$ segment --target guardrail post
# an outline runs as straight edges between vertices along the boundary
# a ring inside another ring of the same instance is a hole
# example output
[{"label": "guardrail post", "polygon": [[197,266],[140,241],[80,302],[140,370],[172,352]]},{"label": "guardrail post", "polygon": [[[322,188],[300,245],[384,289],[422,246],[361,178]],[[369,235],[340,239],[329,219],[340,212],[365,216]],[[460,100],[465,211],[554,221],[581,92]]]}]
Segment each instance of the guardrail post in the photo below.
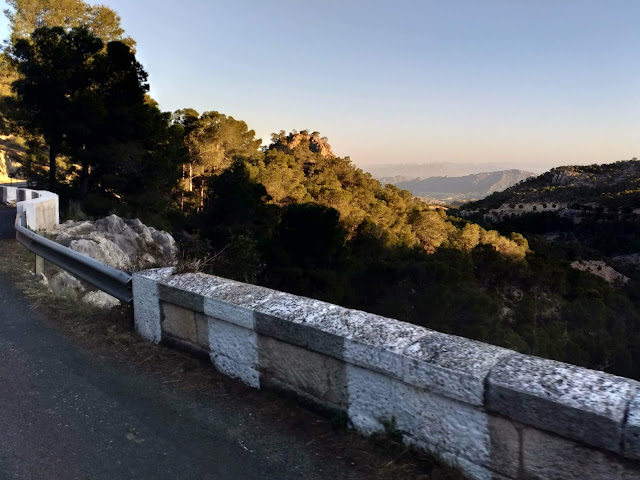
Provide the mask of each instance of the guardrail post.
[{"label": "guardrail post", "polygon": [[37,255],[35,255],[35,273],[36,275],[41,274],[45,275],[45,262],[44,258]]}]

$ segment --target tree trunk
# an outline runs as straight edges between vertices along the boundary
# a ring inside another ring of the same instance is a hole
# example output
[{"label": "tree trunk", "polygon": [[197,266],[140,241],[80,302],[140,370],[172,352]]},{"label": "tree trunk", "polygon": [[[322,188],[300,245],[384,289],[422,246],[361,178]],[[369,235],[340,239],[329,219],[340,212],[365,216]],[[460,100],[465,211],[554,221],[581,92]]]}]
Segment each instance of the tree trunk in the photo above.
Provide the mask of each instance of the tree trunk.
[{"label": "tree trunk", "polygon": [[82,163],[82,168],[80,182],[80,195],[83,200],[88,193],[89,189],[89,167],[88,162],[84,161]]},{"label": "tree trunk", "polygon": [[181,198],[180,200],[181,210],[184,210],[184,189],[185,169],[185,164],[183,163],[181,167],[182,169],[182,173],[180,185],[180,190]]},{"label": "tree trunk", "polygon": [[54,142],[51,142],[49,149],[49,182],[48,187],[50,191],[56,191],[56,172],[57,166],[56,162],[57,154],[57,149],[58,145]]}]

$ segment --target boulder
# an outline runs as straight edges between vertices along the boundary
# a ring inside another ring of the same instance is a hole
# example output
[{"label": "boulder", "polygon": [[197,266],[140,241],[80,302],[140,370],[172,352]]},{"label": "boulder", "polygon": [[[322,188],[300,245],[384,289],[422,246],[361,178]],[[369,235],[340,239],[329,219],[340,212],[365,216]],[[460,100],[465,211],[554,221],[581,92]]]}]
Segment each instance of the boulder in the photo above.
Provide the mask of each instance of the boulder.
[{"label": "boulder", "polygon": [[81,300],[82,302],[99,308],[110,309],[115,307],[119,305],[120,301],[116,298],[104,292],[100,291],[92,291],[83,296]]},{"label": "boulder", "polygon": [[61,296],[67,296],[80,297],[86,290],[81,281],[77,279],[65,271],[60,271],[51,277],[48,282],[49,287],[54,294]]},{"label": "boulder", "polygon": [[[177,252],[176,242],[170,234],[145,225],[138,219],[126,220],[114,215],[95,221],[68,221],[55,227],[52,233],[55,241],[73,250],[88,256],[117,269],[128,271],[137,271],[154,267],[171,266],[175,264]],[[87,304],[102,308],[112,308],[120,304],[119,300],[103,292],[85,288],[85,284],[66,272],[61,270],[48,280],[49,287],[57,295],[70,295]]]},{"label": "boulder", "polygon": [[69,248],[83,254],[91,257],[107,265],[120,269],[127,269],[130,265],[130,257],[117,245],[111,241],[103,237],[96,235],[91,235],[86,238],[82,238],[77,240],[72,240],[69,244]]},{"label": "boulder", "polygon": [[94,222],[88,221],[75,222],[69,221],[57,226],[53,233],[57,242],[115,268],[128,271],[135,271],[155,267],[170,266],[175,264],[177,251],[176,242],[170,234],[144,225],[139,219],[125,220],[114,214]]}]

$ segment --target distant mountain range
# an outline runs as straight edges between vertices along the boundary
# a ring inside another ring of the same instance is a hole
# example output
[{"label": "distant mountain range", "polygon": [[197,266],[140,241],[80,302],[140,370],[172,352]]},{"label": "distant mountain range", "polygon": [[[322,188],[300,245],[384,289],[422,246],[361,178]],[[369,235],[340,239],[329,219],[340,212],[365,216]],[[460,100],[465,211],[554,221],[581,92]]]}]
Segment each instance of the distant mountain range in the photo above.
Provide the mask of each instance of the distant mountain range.
[{"label": "distant mountain range", "polygon": [[[418,178],[424,179],[430,177],[442,176],[455,177],[463,176],[483,172],[493,172],[503,170],[508,170],[514,167],[512,163],[494,162],[433,162],[429,163],[382,164],[364,165],[358,165],[359,167],[368,172],[376,179],[381,180],[397,177],[397,181],[403,181]],[[542,167],[526,166],[519,165],[521,170],[529,170],[540,173],[543,171]]]},{"label": "distant mountain range", "polygon": [[476,200],[481,199],[494,192],[501,191],[529,178],[535,174],[531,172],[516,169],[504,170],[471,174],[460,176],[434,176],[426,178],[416,178],[409,180],[401,176],[382,178],[382,182],[391,183],[402,189],[408,190],[415,195],[427,199],[447,202]]}]

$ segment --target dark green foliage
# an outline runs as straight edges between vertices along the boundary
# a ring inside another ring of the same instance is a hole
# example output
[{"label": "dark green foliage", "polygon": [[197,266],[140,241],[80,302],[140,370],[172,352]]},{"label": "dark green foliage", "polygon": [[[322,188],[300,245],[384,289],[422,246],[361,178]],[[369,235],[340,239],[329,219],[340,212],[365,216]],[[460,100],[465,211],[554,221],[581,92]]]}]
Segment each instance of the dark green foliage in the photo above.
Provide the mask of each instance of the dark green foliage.
[{"label": "dark green foliage", "polygon": [[[49,187],[68,197],[82,199],[89,214],[100,215],[117,212],[127,216],[139,216],[157,225],[168,226],[167,218],[171,217],[172,199],[179,176],[179,168],[187,159],[188,152],[183,141],[184,129],[178,125],[171,126],[169,116],[147,101],[147,75],[128,46],[118,41],[109,42],[105,47],[102,41],[84,28],[64,29],[60,27],[42,27],[34,31],[30,39],[18,39],[11,50],[13,61],[20,75],[12,85],[17,97],[10,102],[12,118],[33,135],[41,134],[49,148]],[[38,180],[36,169],[26,168],[25,173],[33,173],[30,180]],[[59,157],[64,159],[63,171],[59,172]]]},{"label": "dark green foliage", "polygon": [[346,233],[339,222],[339,214],[337,210],[310,203],[308,204],[291,205],[283,209],[282,217],[278,232],[279,239],[284,250],[287,254],[291,263],[307,268],[315,268],[334,263],[335,257],[343,246]]},{"label": "dark green foliage", "polygon": [[83,28],[66,31],[60,27],[40,27],[33,32],[30,39],[17,39],[10,52],[12,60],[20,76],[14,81],[12,87],[17,97],[9,103],[10,113],[14,120],[28,131],[42,135],[50,148],[49,165],[49,187],[55,188],[56,180],[57,156],[62,153],[62,145],[71,123],[77,123],[77,115],[84,109],[78,104],[89,103],[84,97],[92,83],[92,77],[87,70],[91,58],[103,49],[103,42]]},{"label": "dark green foliage", "polygon": [[232,167],[210,180],[210,187],[208,199],[208,208],[199,216],[199,223],[203,236],[211,242],[214,255],[220,255],[216,264],[218,273],[224,276],[254,283],[263,269],[262,252],[268,245],[278,226],[280,213],[278,208],[266,202],[269,198],[264,186],[252,181],[244,165],[238,161]]}]

